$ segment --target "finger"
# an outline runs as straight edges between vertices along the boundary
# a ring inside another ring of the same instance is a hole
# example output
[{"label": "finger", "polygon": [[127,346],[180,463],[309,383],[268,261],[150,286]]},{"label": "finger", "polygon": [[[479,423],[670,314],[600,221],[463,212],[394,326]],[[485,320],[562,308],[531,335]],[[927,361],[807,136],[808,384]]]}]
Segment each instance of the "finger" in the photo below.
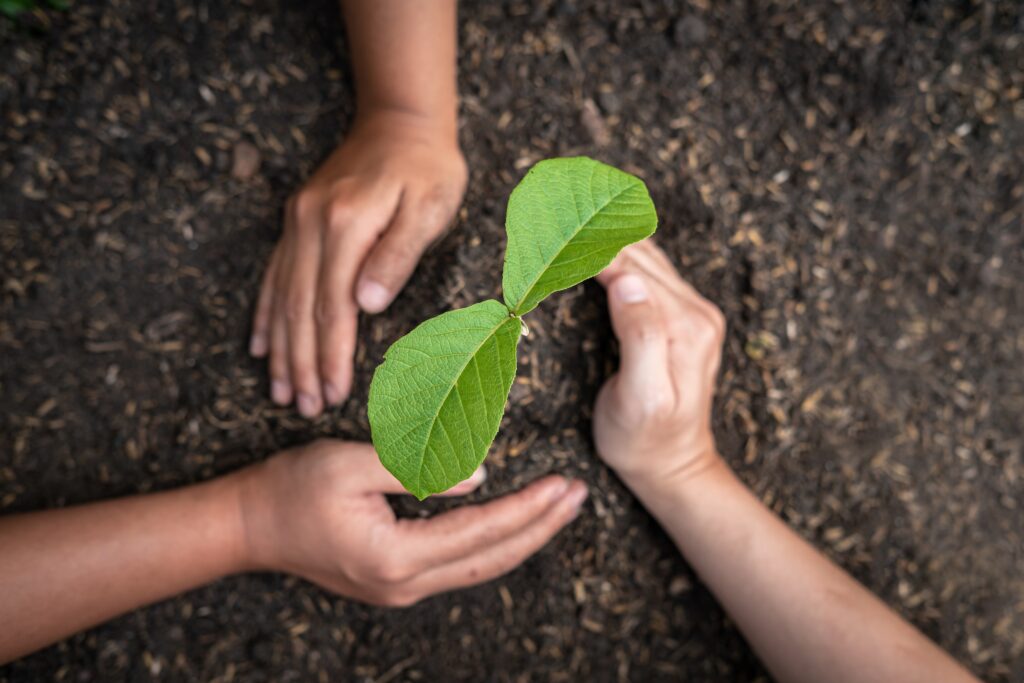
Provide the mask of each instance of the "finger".
[{"label": "finger", "polygon": [[629,397],[644,402],[661,400],[665,390],[670,389],[668,382],[668,329],[658,300],[656,286],[648,277],[634,272],[627,272],[609,281],[609,308],[614,332],[620,343],[621,360],[618,384]]},{"label": "finger", "polygon": [[379,313],[389,305],[411,276],[423,253],[436,238],[441,235],[451,219],[455,209],[455,203],[442,196],[439,191],[426,197],[420,197],[406,189],[391,224],[371,251],[362,267],[357,287],[357,300],[361,309],[368,313]]},{"label": "finger", "polygon": [[355,276],[359,263],[369,246],[369,239],[355,232],[333,229],[328,232],[324,245],[323,263],[317,287],[317,302],[316,306],[318,349],[317,361],[323,388],[323,395],[328,404],[337,405],[346,400],[351,389],[358,320],[358,311],[352,292]]},{"label": "finger", "polygon": [[[355,486],[363,493],[380,494],[404,494],[408,493],[404,486],[382,465],[372,444],[356,443],[344,443],[345,457],[349,458],[356,475],[352,478]],[[486,466],[482,465],[468,478],[438,496],[453,496],[466,495],[480,486],[487,478]]]},{"label": "finger", "polygon": [[[721,350],[725,332],[725,318],[718,309],[711,304],[700,305],[687,302],[680,306],[670,326],[670,342],[669,355],[674,374],[682,378],[705,378],[711,380],[717,375],[720,366]],[[680,395],[694,387],[680,385]]]},{"label": "finger", "polygon": [[317,366],[317,333],[314,317],[314,308],[317,294],[316,290],[321,259],[322,214],[319,210],[294,214],[295,226],[291,270],[288,280],[286,300],[289,372],[298,410],[303,417],[312,418],[321,413],[323,405],[320,379]]},{"label": "finger", "polygon": [[270,338],[269,369],[271,380],[271,397],[274,403],[281,406],[289,405],[292,401],[293,393],[288,366],[288,355],[287,326],[283,312],[274,314],[271,323]]},{"label": "finger", "polygon": [[[444,497],[454,497],[467,495],[475,490],[485,482],[488,476],[486,466],[481,464],[468,479],[437,495]],[[402,486],[403,490],[399,493],[407,493]]]},{"label": "finger", "polygon": [[[273,286],[270,329],[269,370],[271,381],[271,399],[278,405],[284,406],[290,404],[293,398],[293,390],[290,377],[289,364],[287,322],[285,307],[285,296],[290,263],[291,240],[287,236],[280,244],[280,254],[278,263],[275,269],[275,280]],[[288,235],[289,225],[291,220],[286,214],[286,235]]]},{"label": "finger", "polygon": [[[694,377],[717,374],[720,356],[718,352],[725,329],[725,319],[717,307],[698,293],[691,285],[680,277],[665,253],[649,239],[623,250],[614,267],[602,274],[603,284],[608,287],[628,274],[644,278],[649,287],[650,294],[662,311],[668,343],[668,366],[662,371],[666,378],[678,376]],[[609,385],[617,396],[621,394],[620,384],[638,376],[625,370],[627,347],[623,345],[623,372],[613,377]],[[624,397],[631,407],[638,395],[653,401],[657,393],[651,390],[639,395],[641,387],[626,385]],[[687,389],[676,384],[673,390],[677,395]],[[614,308],[616,299],[610,291],[610,306]],[[666,392],[670,389],[663,385]]]},{"label": "finger", "polygon": [[699,293],[690,283],[680,277],[666,254],[649,240],[637,244],[630,263],[655,277],[654,290],[665,311],[672,310],[667,315],[670,343],[674,349],[706,348],[709,344],[715,347],[714,339],[724,335],[725,319],[718,307]]},{"label": "finger", "polygon": [[252,356],[258,358],[266,357],[269,350],[270,342],[270,325],[273,302],[273,289],[276,277],[279,250],[275,249],[271,256],[261,281],[260,289],[254,313],[252,332],[249,349]]},{"label": "finger", "polygon": [[587,488],[578,481],[570,485],[562,496],[527,524],[507,537],[482,547],[477,551],[456,561],[439,566],[414,577],[404,587],[415,599],[442,592],[487,582],[511,571],[549,542],[552,537],[577,517],[581,506],[587,495]]},{"label": "finger", "polygon": [[650,249],[660,251],[650,237],[639,242],[628,245],[620,250],[612,262],[595,277],[601,284],[607,287],[611,280],[629,270],[637,270],[640,266],[633,257],[637,252]]},{"label": "finger", "polygon": [[608,266],[594,277],[606,289],[611,281],[622,274],[628,269],[630,260],[628,251],[629,246],[620,251]]},{"label": "finger", "polygon": [[316,309],[318,342],[318,363],[325,401],[333,405],[340,404],[348,397],[351,387],[358,318],[358,306],[355,301],[354,288],[359,269],[375,241],[393,218],[400,199],[401,187],[394,183],[377,183],[369,186],[351,185],[336,194],[327,207],[327,227],[324,238],[322,265],[318,284]]},{"label": "finger", "polygon": [[648,274],[678,296],[690,299],[704,300],[692,285],[682,278],[679,273],[666,254],[649,239],[637,244],[630,254],[630,265]]},{"label": "finger", "polygon": [[624,248],[615,260],[597,278],[605,287],[614,278],[626,272],[639,272],[660,283],[677,296],[689,297],[696,293],[694,289],[682,279],[675,267],[664,253],[650,238]]},{"label": "finger", "polygon": [[662,289],[667,296],[664,300],[673,304],[675,300],[684,299],[685,303],[712,306],[690,283],[683,279],[664,251],[649,240],[645,240],[630,247],[625,259],[619,266],[620,270],[609,274],[609,280],[622,273],[631,271],[641,273],[650,277],[656,284],[656,289]]},{"label": "finger", "polygon": [[552,476],[543,479],[516,493],[482,505],[469,506],[427,519],[406,519],[397,521],[396,538],[404,549],[407,574],[414,575],[433,567],[452,562],[480,551],[519,532],[564,498],[570,490],[570,482],[561,476]]}]

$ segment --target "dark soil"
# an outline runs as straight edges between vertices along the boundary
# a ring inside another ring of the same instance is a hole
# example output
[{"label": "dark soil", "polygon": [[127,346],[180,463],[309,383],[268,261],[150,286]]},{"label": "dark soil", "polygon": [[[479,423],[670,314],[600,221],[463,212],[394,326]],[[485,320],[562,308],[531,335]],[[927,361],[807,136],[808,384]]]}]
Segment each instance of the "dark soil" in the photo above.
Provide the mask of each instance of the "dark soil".
[{"label": "dark soil", "polygon": [[[365,402],[370,373],[389,343],[427,316],[498,294],[505,197],[528,165],[546,156],[586,153],[641,174],[652,190],[662,220],[658,239],[697,287],[726,311],[730,326],[715,422],[724,454],[759,495],[797,529],[978,674],[992,681],[1024,680],[1024,225],[1024,7],[1015,1],[809,3],[729,0],[614,2],[466,2],[461,10],[462,141],[473,172],[465,207],[453,232],[431,252],[389,314],[363,321],[356,396],[344,409],[311,424],[269,403],[266,368],[244,351],[256,284],[278,232],[283,201],[338,142],[352,117],[353,98],[339,12],[332,2],[104,0],[0,23],[0,508],[9,512],[77,503],[200,481],[321,435],[368,439]],[[490,460],[491,478],[477,499],[499,495],[552,470],[585,478],[593,495],[580,519],[524,567],[498,582],[397,611],[363,607],[284,576],[240,576],[135,612],[1,669],[0,681],[687,681],[766,680],[766,674],[729,620],[637,502],[593,455],[588,407],[616,360],[601,290],[593,283],[551,298],[533,315],[507,417]],[[244,141],[257,146],[263,163],[249,180],[232,176],[233,149]],[[443,503],[401,501],[403,511],[435,510]]]}]

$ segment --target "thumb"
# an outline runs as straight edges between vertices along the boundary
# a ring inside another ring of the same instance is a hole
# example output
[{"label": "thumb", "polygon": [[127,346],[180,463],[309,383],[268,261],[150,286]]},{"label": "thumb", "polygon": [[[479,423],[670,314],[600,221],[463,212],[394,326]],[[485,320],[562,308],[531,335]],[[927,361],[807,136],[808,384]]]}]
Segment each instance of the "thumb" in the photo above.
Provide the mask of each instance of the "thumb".
[{"label": "thumb", "polygon": [[614,332],[620,343],[621,364],[618,385],[627,392],[627,396],[645,401],[658,398],[663,388],[668,386],[669,376],[668,354],[669,346],[666,322],[654,294],[652,284],[643,276],[634,272],[627,272],[612,279],[607,283],[610,314]]},{"label": "thumb", "polygon": [[369,314],[378,313],[386,309],[413,273],[420,258],[433,239],[442,232],[450,216],[446,215],[436,207],[426,206],[407,197],[402,201],[391,224],[368,255],[361,271],[356,292],[357,301],[361,309]]},{"label": "thumb", "polygon": [[[400,494],[407,494],[406,489],[381,463],[375,450],[371,444],[364,444],[347,444],[351,452],[345,456],[351,458],[356,472],[357,489],[367,493]],[[485,466],[481,465],[470,477],[439,495],[444,496],[453,496],[466,495],[480,486],[487,479],[487,472]]]}]

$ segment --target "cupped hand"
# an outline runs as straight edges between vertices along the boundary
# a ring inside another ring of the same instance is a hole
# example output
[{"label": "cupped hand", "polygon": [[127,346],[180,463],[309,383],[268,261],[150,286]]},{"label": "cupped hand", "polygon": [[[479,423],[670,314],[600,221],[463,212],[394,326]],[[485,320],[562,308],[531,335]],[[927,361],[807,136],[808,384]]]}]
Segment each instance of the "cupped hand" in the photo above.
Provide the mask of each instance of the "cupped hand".
[{"label": "cupped hand", "polygon": [[[370,444],[324,440],[277,455],[250,470],[241,488],[241,507],[249,567],[281,571],[301,576],[333,592],[370,604],[407,606],[433,594],[485,582],[510,571],[548,542],[559,530],[575,518],[588,492],[583,484],[557,475],[545,477],[518,492],[481,505],[470,505],[429,518],[397,519],[383,494],[405,493],[400,483],[383,468]],[[483,469],[443,495],[463,495],[475,489],[484,479]]]},{"label": "cupped hand", "polygon": [[726,321],[721,312],[681,278],[664,253],[649,240],[625,248],[616,259],[597,279],[608,289],[608,303],[614,331],[620,343],[621,369],[603,385],[596,403],[593,424],[596,447],[603,460],[616,471],[631,488],[691,474],[718,460],[710,421],[714,384],[719,368]]},{"label": "cupped hand", "polygon": [[409,278],[424,250],[446,230],[462,200],[467,178],[467,167],[450,127],[439,126],[422,117],[402,112],[375,112],[359,119],[344,142],[286,204],[283,235],[274,251],[264,275],[254,317],[250,351],[255,357],[269,356],[272,401],[283,406],[295,401],[300,413],[308,418],[318,416],[326,405],[338,405],[350,395],[359,309],[374,314],[386,308]]}]

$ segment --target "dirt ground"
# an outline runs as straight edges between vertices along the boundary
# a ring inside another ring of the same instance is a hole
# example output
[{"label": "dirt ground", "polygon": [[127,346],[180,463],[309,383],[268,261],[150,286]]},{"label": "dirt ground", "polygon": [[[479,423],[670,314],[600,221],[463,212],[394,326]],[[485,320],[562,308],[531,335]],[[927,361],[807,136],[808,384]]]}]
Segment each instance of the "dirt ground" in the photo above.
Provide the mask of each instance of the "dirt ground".
[{"label": "dirt ground", "polygon": [[[313,424],[269,403],[266,367],[246,355],[247,330],[259,276],[280,228],[281,204],[343,136],[354,109],[340,14],[333,2],[102,0],[0,24],[0,510],[12,513],[197,482],[321,435],[368,439],[365,401],[370,374],[388,344],[429,315],[499,294],[505,197],[531,162],[548,156],[586,153],[644,176],[662,216],[658,239],[693,283],[726,311],[730,328],[714,424],[724,453],[746,482],[795,528],[987,681],[1024,681],[1024,95],[1024,7],[1013,0],[826,2],[712,0],[621,2],[464,2],[461,11],[462,141],[473,175],[458,225],[427,257],[390,313],[363,322],[355,399]],[[590,283],[552,298],[533,313],[506,419],[489,461],[491,478],[476,499],[499,495],[552,470],[583,477],[592,492],[581,518],[524,567],[494,583],[397,611],[369,608],[327,595],[302,581],[267,574],[232,578],[120,618],[0,670],[0,681],[755,681],[769,678],[730,621],[638,503],[594,456],[588,409],[616,359],[602,292]],[[263,162],[253,178],[232,176],[232,153],[241,141],[257,146]],[[437,510],[443,503],[396,502],[407,515]]]}]

